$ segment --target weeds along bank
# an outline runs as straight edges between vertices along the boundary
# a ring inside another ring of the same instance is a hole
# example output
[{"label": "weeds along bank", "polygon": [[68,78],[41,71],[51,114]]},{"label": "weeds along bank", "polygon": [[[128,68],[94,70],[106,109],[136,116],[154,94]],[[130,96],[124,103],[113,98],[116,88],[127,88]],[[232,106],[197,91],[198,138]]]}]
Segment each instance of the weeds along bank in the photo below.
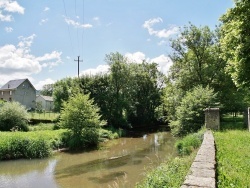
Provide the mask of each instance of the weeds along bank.
[{"label": "weeds along bank", "polygon": [[16,159],[23,158],[42,158],[47,157],[51,155],[53,150],[56,149],[60,148],[63,144],[62,136],[65,131],[66,130],[56,130],[52,131],[46,130],[47,131],[43,131],[21,132],[0,132],[0,160]]},{"label": "weeds along bank", "polygon": [[166,159],[166,161],[165,161],[155,169],[147,171],[146,174],[146,178],[141,182],[136,185],[137,188],[141,188],[164,187],[181,187],[189,170],[192,163],[196,155],[197,151],[197,150],[200,146],[203,140],[203,137],[205,129],[203,129],[196,133],[190,134],[181,139],[176,142],[175,146],[178,151],[179,155],[178,157],[170,159]]},{"label": "weeds along bank", "polygon": [[[67,135],[67,130],[65,129],[53,130],[54,125],[52,124],[46,125],[48,124],[40,124],[36,126],[31,126],[28,128],[32,131],[26,132],[0,132],[0,160],[4,160],[24,158],[32,159],[35,158],[43,158],[48,157],[52,154],[54,150],[58,150],[59,148],[68,147],[68,143],[69,141]],[[103,129],[99,129],[99,142],[103,142],[103,141],[111,139],[115,139],[119,137],[122,131],[109,130]]]}]

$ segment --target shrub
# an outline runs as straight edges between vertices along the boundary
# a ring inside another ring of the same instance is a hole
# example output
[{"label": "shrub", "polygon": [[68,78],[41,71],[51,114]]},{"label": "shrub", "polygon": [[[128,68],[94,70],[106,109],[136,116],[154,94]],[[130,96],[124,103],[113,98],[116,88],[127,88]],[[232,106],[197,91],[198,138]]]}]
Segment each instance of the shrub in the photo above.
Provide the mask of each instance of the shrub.
[{"label": "shrub", "polygon": [[60,147],[64,146],[64,144],[62,138],[62,134],[66,131],[64,130],[59,130],[57,131],[47,131],[25,132],[0,132],[0,160],[8,159],[29,158],[41,158],[48,157],[51,153],[52,150],[57,149]]},{"label": "shrub", "polygon": [[99,109],[96,105],[93,104],[93,100],[89,99],[89,95],[76,94],[70,97],[68,101],[63,103],[63,107],[61,111],[60,124],[63,127],[69,130],[69,136],[68,134],[69,141],[69,145],[70,149],[80,149],[85,148],[89,146],[96,146],[98,143],[98,139],[99,135],[98,130],[102,122],[98,113]]},{"label": "shrub", "polygon": [[182,99],[179,106],[176,108],[175,119],[170,121],[170,126],[172,134],[177,135],[186,135],[186,134],[198,131],[204,124],[205,119],[204,110],[205,108],[216,105],[215,104],[216,94],[214,94],[213,90],[208,87],[204,88],[201,86],[197,86],[199,87],[196,87],[192,90],[186,93],[186,94]]},{"label": "shrub", "polygon": [[183,156],[184,155],[189,155],[197,148],[199,148],[203,140],[203,137],[205,129],[203,129],[196,133],[190,134],[184,137],[176,142],[175,147],[176,147],[179,154],[179,155]]},{"label": "shrub", "polygon": [[148,173],[145,179],[141,182],[136,185],[136,188],[150,188],[171,187],[181,187],[181,186],[184,181],[190,167],[195,156],[194,153],[192,155],[184,157],[185,158],[181,157],[181,158],[177,157],[163,163],[155,169]]},{"label": "shrub", "polygon": [[24,131],[28,131],[28,124],[27,126],[28,120],[28,114],[24,106],[17,102],[7,102],[3,104],[3,105],[0,109],[0,130],[3,131],[9,131],[13,129],[18,130]]}]

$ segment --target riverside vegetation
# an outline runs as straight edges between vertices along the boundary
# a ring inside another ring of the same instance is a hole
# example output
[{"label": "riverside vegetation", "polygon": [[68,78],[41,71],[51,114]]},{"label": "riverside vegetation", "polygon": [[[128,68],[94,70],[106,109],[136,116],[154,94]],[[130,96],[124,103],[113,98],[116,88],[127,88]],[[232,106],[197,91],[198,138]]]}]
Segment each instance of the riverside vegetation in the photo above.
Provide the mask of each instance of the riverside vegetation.
[{"label": "riverside vegetation", "polygon": [[196,155],[198,149],[202,142],[205,129],[202,129],[197,133],[190,134],[178,140],[175,145],[176,149],[178,150],[179,156],[175,158],[167,159],[155,169],[149,169],[146,173],[146,178],[141,182],[136,185],[137,188],[142,188],[165,187],[180,187],[184,181],[186,176],[193,161]]}]

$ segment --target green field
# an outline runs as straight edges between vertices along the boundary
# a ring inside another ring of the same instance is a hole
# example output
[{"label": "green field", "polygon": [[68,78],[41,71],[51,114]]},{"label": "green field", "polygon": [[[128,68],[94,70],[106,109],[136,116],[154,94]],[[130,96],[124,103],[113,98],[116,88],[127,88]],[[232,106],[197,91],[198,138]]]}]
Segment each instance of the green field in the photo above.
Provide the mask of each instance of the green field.
[{"label": "green field", "polygon": [[53,121],[57,119],[59,117],[59,113],[51,112],[44,112],[40,113],[34,112],[29,112],[31,120],[32,119],[45,120],[49,120]]},{"label": "green field", "polygon": [[218,183],[217,181],[218,188],[231,187],[250,187],[250,132],[246,128],[246,127],[243,123],[243,116],[233,117],[227,116],[223,118],[221,124],[221,131],[215,132],[214,135],[216,144],[217,154],[216,152],[217,167]]}]

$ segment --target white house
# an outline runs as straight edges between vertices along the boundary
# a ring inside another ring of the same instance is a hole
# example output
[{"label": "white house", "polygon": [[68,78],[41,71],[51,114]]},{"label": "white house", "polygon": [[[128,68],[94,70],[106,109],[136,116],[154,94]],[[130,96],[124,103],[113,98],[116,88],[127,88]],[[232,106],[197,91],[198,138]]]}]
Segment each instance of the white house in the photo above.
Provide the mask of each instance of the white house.
[{"label": "white house", "polygon": [[54,108],[54,102],[52,97],[48,96],[38,95],[36,98],[36,103],[41,103],[42,107],[43,110],[48,111],[52,111]]}]

